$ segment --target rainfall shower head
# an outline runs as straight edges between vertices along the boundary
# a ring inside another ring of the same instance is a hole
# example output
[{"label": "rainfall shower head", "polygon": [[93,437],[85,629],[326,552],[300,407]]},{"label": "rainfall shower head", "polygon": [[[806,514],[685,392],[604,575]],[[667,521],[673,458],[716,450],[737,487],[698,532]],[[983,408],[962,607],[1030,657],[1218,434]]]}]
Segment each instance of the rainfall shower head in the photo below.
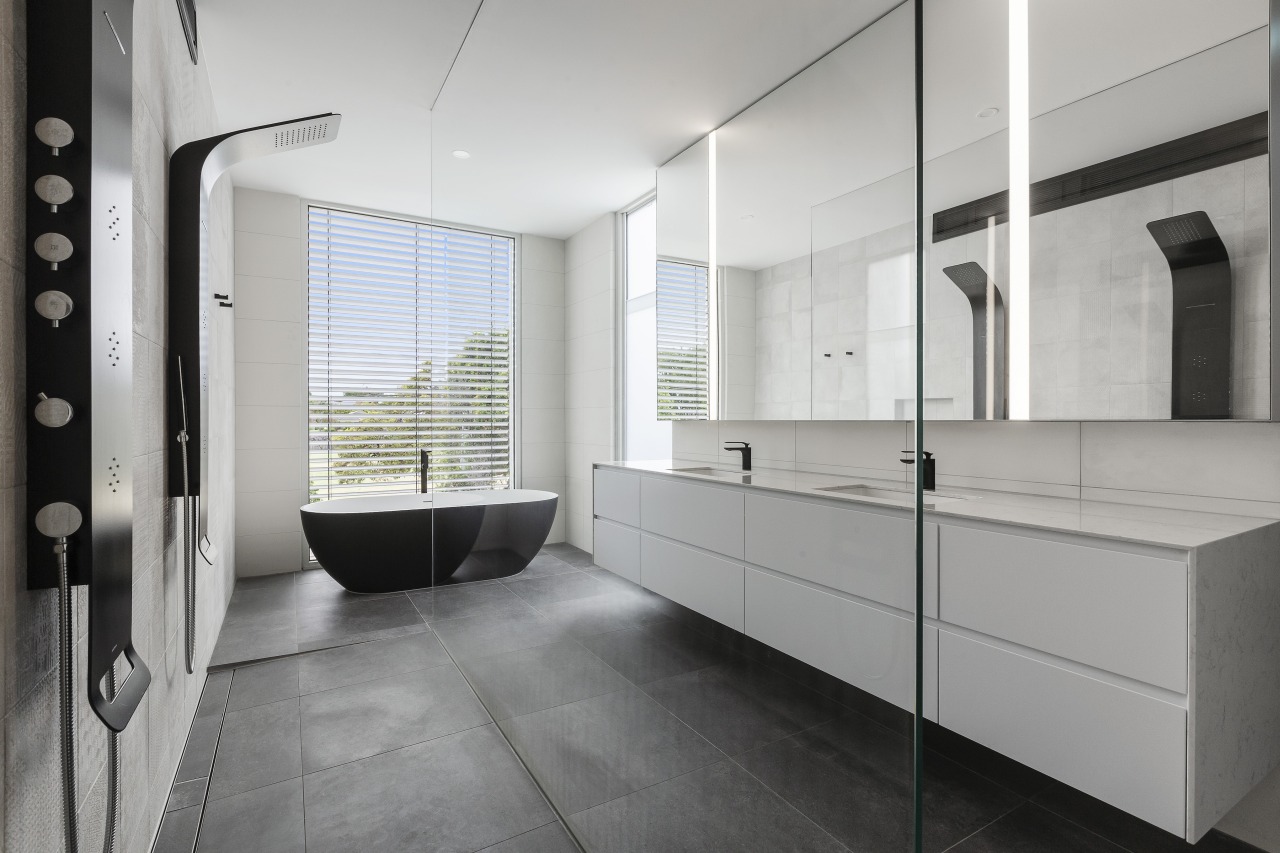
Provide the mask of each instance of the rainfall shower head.
[{"label": "rainfall shower head", "polygon": [[1196,211],[1148,223],[1147,228],[1173,269],[1227,261],[1226,247],[1205,211]]},{"label": "rainfall shower head", "polygon": [[967,262],[946,267],[942,270],[970,300],[977,299],[985,300],[988,285],[990,278],[980,264],[976,262]]}]

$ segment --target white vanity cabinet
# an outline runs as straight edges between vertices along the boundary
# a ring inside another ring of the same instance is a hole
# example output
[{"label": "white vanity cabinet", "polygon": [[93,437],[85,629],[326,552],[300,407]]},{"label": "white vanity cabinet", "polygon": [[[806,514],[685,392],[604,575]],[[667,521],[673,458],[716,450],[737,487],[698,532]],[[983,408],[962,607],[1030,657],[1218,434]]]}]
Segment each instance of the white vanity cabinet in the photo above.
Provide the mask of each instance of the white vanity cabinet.
[{"label": "white vanity cabinet", "polygon": [[[1280,524],[1247,519],[1231,528],[1130,540],[1125,525],[1108,520],[1101,535],[1045,526],[1030,512],[927,513],[924,529],[924,713],[939,724],[1179,836],[1196,841],[1280,762],[1280,534]],[[786,488],[786,478],[770,478],[770,486],[730,483],[618,463],[596,467],[596,563],[901,708],[914,709],[915,530],[909,509],[815,494],[813,483]]]}]

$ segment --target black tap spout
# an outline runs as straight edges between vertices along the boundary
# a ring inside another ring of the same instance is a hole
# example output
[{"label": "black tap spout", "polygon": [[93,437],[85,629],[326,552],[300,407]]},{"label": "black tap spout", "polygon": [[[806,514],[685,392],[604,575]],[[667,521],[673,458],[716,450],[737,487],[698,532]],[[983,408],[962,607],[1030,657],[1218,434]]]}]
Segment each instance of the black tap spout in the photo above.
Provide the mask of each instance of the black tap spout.
[{"label": "black tap spout", "polygon": [[736,442],[726,442],[724,449],[725,451],[740,452],[742,455],[742,471],[752,471],[752,453],[750,444],[746,442],[734,441]]},{"label": "black tap spout", "polygon": [[[923,451],[924,458],[921,471],[921,476],[923,480],[923,490],[934,491],[936,487],[936,462],[931,452]],[[906,465],[912,465],[916,462],[914,450],[904,450],[901,462]]]}]

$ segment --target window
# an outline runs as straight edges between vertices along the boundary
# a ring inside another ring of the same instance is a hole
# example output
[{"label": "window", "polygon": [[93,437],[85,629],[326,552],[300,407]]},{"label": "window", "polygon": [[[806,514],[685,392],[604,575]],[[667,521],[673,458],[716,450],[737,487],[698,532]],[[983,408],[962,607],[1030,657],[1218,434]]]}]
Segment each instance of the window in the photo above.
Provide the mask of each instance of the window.
[{"label": "window", "polygon": [[511,372],[515,241],[509,237],[314,206],[308,210],[308,390],[309,498],[313,501],[349,496],[417,491],[420,451],[431,452],[430,485],[433,489],[508,488],[511,484]]},{"label": "window", "polygon": [[671,424],[659,420],[657,404],[658,396],[655,279],[656,249],[656,204],[652,199],[625,213],[625,346],[623,458],[631,460],[663,458],[671,456]]},{"label": "window", "polygon": [[708,270],[706,266],[660,259],[656,265],[657,314],[657,416],[659,420],[709,419],[709,319]]}]

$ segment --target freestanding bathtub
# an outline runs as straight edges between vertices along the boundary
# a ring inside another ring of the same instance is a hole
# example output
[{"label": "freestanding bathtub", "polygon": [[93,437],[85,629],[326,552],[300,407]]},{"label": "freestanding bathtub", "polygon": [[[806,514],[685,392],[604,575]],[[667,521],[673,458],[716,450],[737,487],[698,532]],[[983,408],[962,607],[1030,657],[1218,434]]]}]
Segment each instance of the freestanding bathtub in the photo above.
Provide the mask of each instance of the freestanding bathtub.
[{"label": "freestanding bathtub", "polygon": [[301,507],[302,527],[312,551],[321,567],[347,590],[359,593],[381,593],[510,576],[523,570],[547,540],[555,515],[559,496],[552,492],[516,489],[359,497],[328,500]]}]

